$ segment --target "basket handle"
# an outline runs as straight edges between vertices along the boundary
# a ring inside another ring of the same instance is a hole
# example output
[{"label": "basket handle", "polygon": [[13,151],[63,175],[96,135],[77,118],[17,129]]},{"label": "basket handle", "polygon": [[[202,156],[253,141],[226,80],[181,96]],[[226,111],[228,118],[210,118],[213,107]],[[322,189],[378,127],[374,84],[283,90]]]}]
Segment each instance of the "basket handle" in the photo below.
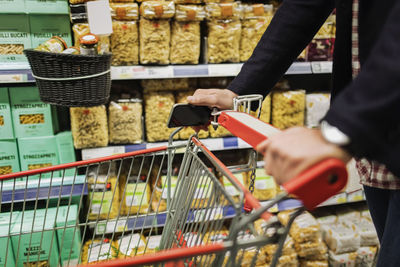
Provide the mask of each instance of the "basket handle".
[{"label": "basket handle", "polygon": [[32,75],[35,79],[51,81],[64,81],[79,80],[92,78],[96,77],[101,76],[110,72],[112,70],[110,69],[107,70],[102,72],[90,75],[76,77],[58,78],[53,78],[41,77],[36,75],[32,73]]}]

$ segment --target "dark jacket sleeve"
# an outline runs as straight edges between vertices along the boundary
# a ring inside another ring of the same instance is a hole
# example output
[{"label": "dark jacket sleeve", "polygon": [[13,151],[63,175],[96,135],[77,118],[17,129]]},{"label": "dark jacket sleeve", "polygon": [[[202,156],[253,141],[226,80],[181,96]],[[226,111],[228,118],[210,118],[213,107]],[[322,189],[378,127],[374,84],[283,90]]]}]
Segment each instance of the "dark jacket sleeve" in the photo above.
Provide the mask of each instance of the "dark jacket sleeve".
[{"label": "dark jacket sleeve", "polygon": [[400,1],[397,1],[392,10],[369,56],[362,66],[361,71],[354,81],[345,88],[334,100],[325,118],[330,124],[335,126],[348,135],[352,141],[349,149],[355,156],[373,159],[385,164],[396,176],[400,177],[400,15]]},{"label": "dark jacket sleeve", "polygon": [[249,59],[243,66],[239,74],[227,88],[240,95],[247,94],[258,94],[267,95],[270,90],[283,75],[292,63],[311,40],[326,19],[333,10],[334,4],[334,0],[285,0],[279,8],[263,36]]}]

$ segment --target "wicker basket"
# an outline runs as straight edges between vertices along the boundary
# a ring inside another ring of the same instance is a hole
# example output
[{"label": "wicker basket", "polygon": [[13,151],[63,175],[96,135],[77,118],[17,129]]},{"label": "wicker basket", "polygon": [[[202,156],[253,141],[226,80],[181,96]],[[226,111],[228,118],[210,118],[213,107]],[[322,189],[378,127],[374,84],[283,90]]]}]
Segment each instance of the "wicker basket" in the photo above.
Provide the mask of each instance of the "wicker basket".
[{"label": "wicker basket", "polygon": [[93,56],[43,52],[31,49],[27,49],[23,51],[27,57],[31,67],[33,76],[39,89],[41,101],[51,104],[70,107],[77,106],[94,106],[107,103],[109,97],[111,85],[110,69],[111,65],[111,54],[106,54]]}]

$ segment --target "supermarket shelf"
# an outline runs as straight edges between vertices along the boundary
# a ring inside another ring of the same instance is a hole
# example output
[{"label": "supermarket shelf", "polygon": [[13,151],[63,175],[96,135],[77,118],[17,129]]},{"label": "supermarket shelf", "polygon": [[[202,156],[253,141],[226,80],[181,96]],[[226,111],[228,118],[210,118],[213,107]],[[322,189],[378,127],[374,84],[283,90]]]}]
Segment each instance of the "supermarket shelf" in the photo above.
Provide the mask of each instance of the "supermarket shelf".
[{"label": "supermarket shelf", "polygon": [[84,182],[84,176],[79,175],[74,179],[73,175],[64,177],[64,182],[61,177],[46,178],[42,178],[40,184],[38,179],[30,179],[28,183],[26,182],[26,178],[22,178],[14,182],[14,180],[4,181],[2,185],[1,203],[5,204],[6,203],[27,201],[52,199],[52,198],[81,196],[82,194],[86,195],[88,191],[87,186]]},{"label": "supermarket shelf", "polygon": [[[135,66],[120,66],[111,68],[111,79],[116,80],[147,79],[177,78],[192,77],[215,77],[236,76],[239,72],[243,64],[244,63],[230,63],[228,64],[210,64],[188,65],[149,66],[143,66],[139,65]],[[22,62],[20,63],[0,63],[0,83],[19,83],[34,82],[28,62]],[[294,74],[332,73],[332,62],[294,62],[285,74],[289,75]]]},{"label": "supermarket shelf", "polygon": [[[150,143],[136,144],[121,146],[111,146],[99,148],[84,149],[83,148],[81,152],[83,160],[91,159],[106,156],[134,151],[150,148],[169,145],[167,142],[158,142],[156,143]],[[226,137],[224,138],[215,138],[201,139],[204,145],[208,147],[212,151],[216,151],[234,149],[243,149],[252,147],[241,139],[236,137]],[[174,145],[178,145],[186,143],[188,141],[174,141]],[[184,153],[184,148],[176,152],[178,153]]]}]

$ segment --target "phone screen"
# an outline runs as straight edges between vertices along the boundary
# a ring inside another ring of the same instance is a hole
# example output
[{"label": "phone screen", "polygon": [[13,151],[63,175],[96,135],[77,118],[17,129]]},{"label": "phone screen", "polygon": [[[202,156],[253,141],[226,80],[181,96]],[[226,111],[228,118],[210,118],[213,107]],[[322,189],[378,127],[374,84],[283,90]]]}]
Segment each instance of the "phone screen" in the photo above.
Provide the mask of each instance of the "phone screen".
[{"label": "phone screen", "polygon": [[198,126],[207,125],[209,122],[211,113],[211,109],[206,106],[195,106],[188,104],[175,104],[170,114],[168,122],[168,127],[171,128],[185,126]]}]

